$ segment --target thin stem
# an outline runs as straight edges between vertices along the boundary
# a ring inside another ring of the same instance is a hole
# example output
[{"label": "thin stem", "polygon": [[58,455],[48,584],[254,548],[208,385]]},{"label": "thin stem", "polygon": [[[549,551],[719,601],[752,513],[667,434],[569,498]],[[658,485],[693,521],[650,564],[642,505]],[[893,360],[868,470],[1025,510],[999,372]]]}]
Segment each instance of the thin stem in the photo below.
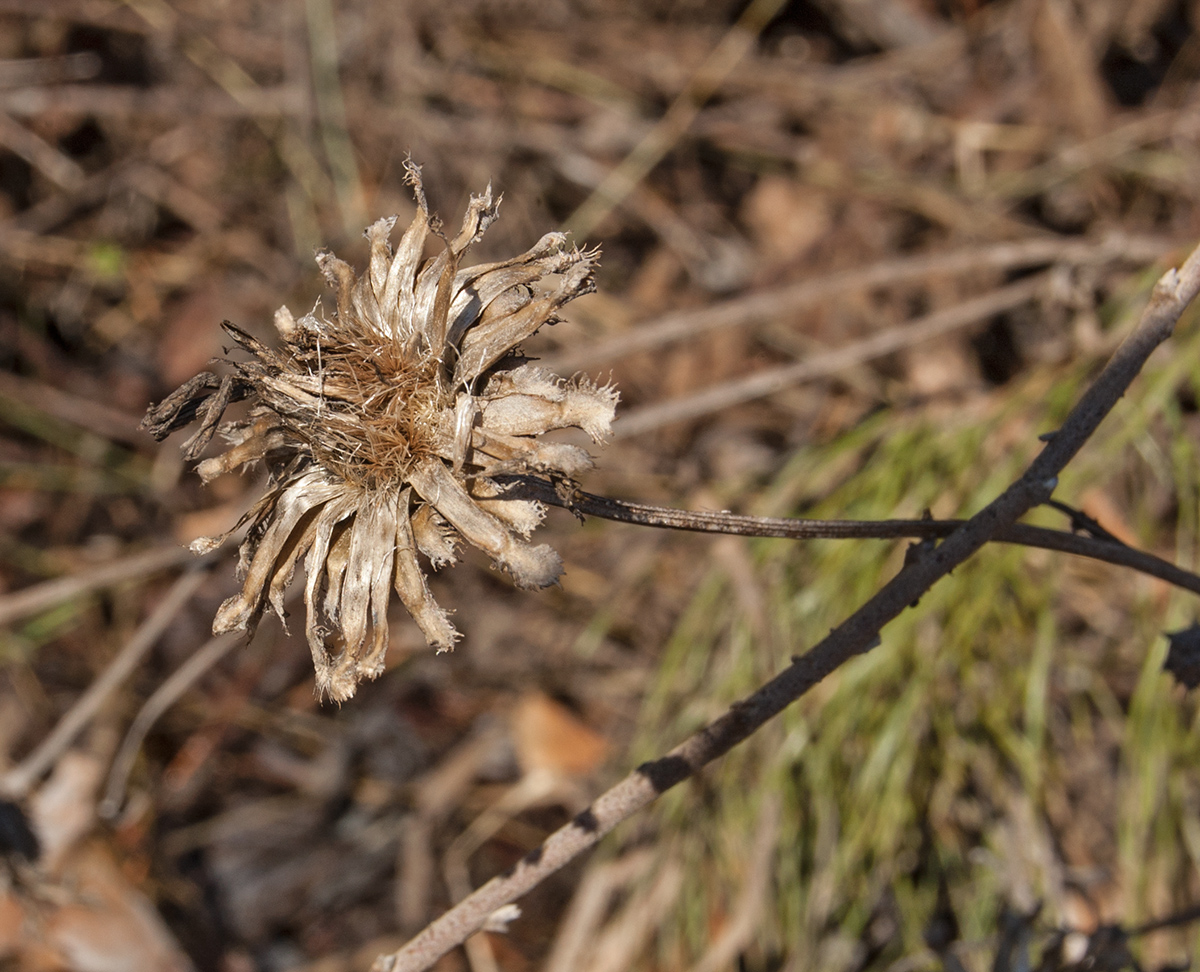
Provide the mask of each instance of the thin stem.
[{"label": "thin stem", "polygon": [[19,764],[0,777],[0,791],[7,799],[17,799],[25,796],[43,773],[47,771],[71,744],[80,732],[97,714],[115,690],[128,679],[147,652],[151,649],[208,576],[208,566],[201,561],[182,573],[131,638],[61,719],[47,737]]},{"label": "thin stem", "polygon": [[[576,490],[565,499],[549,483],[530,477],[514,478],[510,495],[532,499],[603,519],[659,528],[752,537],[798,539],[939,539],[950,535],[967,521],[959,520],[907,519],[881,520],[828,520],[797,518],[776,518],[711,511],[691,511],[612,499]],[[1058,501],[1051,500],[1046,503],[1070,516],[1075,530],[1086,530],[1090,535],[1015,523],[992,536],[993,541],[1067,553],[1124,567],[1161,579],[1182,589],[1200,594],[1200,576],[1144,551],[1124,545],[1088,516]]]},{"label": "thin stem", "polygon": [[128,778],[145,737],[158,719],[197,681],[243,639],[241,631],[215,636],[180,666],[147,700],[131,724],[111,765],[104,797],[98,807],[99,816],[112,821],[121,810]]}]

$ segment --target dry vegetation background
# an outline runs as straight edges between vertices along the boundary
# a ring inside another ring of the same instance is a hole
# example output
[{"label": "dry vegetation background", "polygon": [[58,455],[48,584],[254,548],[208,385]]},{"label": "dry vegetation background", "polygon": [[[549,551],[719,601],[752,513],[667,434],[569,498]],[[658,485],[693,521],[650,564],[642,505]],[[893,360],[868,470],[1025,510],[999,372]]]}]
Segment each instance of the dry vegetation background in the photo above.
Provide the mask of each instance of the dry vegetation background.
[{"label": "dry vegetation background", "polygon": [[[254,491],[250,478],[203,488],[178,457],[178,441],[157,445],[136,429],[146,407],[221,354],[223,318],[267,339],[281,302],[307,312],[322,290],[312,254],[324,244],[361,265],[369,220],[414,212],[401,164],[423,164],[431,207],[453,225],[472,190],[504,193],[501,218],[472,256],[477,262],[522,251],[561,225],[605,248],[599,289],[526,347],[563,372],[611,373],[623,396],[615,440],[584,487],[597,494],[779,515],[938,516],[976,510],[1017,470],[1129,323],[1158,268],[1200,237],[1200,4],[1172,0],[0,0],[0,955],[7,969],[361,970],[467,891],[516,861],[612,780],[720,712],[855,607],[900,562],[898,544],[745,542],[589,522],[553,510],[543,530],[568,572],[560,590],[518,592],[479,559],[433,579],[465,637],[453,655],[432,656],[412,621],[396,609],[388,673],[339,710],[315,701],[304,634],[267,621],[249,647],[209,640],[214,608],[236,588],[228,554],[208,573],[178,544],[228,528]],[[1106,922],[1132,929],[1200,902],[1200,745],[1191,700],[1162,674],[1159,632],[1191,621],[1195,603],[1120,570],[989,548],[889,629],[883,646],[525,900],[507,935],[485,934],[438,968],[485,970],[1018,968],[1045,952],[1046,969],[1084,958],[1089,934]],[[1192,567],[1197,552],[1196,327],[1183,327],[1058,492],[1113,532]],[[1192,926],[1092,940],[1089,967],[1186,963],[1198,939]],[[50,733],[119,652],[150,649],[73,735]]]}]

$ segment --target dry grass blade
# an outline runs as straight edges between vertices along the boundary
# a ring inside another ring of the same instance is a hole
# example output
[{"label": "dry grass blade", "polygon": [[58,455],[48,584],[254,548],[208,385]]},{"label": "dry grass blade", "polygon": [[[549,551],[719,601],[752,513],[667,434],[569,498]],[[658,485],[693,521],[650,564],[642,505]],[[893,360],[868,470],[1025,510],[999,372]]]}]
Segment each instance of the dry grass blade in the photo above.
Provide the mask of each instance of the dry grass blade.
[{"label": "dry grass blade", "polygon": [[207,577],[207,568],[198,565],[181,575],[159,604],[88,689],[59,721],[55,727],[21,763],[0,777],[0,792],[10,799],[23,797],[70,745],[77,735],[95,716],[113,692],[125,682]]},{"label": "dry grass blade", "polygon": [[0,597],[0,624],[8,624],[16,620],[48,609],[91,592],[131,581],[184,564],[195,564],[196,556],[184,547],[171,546],[153,549],[125,557],[63,577],[43,582]]},{"label": "dry grass blade", "polygon": [[1040,239],[975,247],[944,253],[892,259],[728,301],[713,307],[670,314],[637,325],[632,331],[590,346],[549,354],[542,359],[543,366],[560,373],[597,368],[622,358],[726,328],[743,326],[757,320],[785,318],[825,300],[844,294],[939,275],[961,274],[976,270],[1008,270],[1050,263],[1077,264],[1101,263],[1121,259],[1137,264],[1157,260],[1174,245],[1167,240],[1148,237],[1130,237],[1118,234],[1093,242],[1052,239]]},{"label": "dry grass blade", "polygon": [[1047,274],[1040,274],[996,290],[988,294],[879,333],[844,347],[820,353],[797,363],[759,371],[743,378],[730,381],[683,398],[641,407],[621,416],[614,429],[614,438],[630,438],[675,423],[698,418],[740,404],[773,394],[800,383],[828,376],[897,351],[974,324],[1033,300],[1045,287],[1048,279]]}]

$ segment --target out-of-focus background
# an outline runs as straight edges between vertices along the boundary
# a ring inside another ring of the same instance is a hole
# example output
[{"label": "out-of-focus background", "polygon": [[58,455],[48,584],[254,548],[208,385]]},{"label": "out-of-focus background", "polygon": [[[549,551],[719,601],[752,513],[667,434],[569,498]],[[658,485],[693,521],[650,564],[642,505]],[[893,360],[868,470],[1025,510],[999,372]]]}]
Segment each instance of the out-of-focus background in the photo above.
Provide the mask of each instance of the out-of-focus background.
[{"label": "out-of-focus background", "polygon": [[[1193,0],[538,0],[0,0],[0,783],[0,960],[11,969],[361,970],[461,896],[513,863],[638,761],[665,751],[814,642],[900,565],[903,544],[760,541],[680,535],[550,513],[541,534],[565,556],[562,588],[527,594],[472,557],[431,582],[465,636],[454,653],[436,657],[397,607],[387,673],[339,709],[317,703],[303,633],[268,620],[248,647],[209,640],[214,608],[235,589],[232,554],[199,573],[181,543],[229,528],[258,487],[252,475],[201,487],[170,440],[159,446],[136,428],[144,408],[223,354],[223,318],[267,340],[276,307],[307,312],[322,293],[313,254],[324,245],[361,264],[368,221],[415,211],[402,177],[407,156],[422,165],[431,207],[455,226],[470,193],[491,183],[505,200],[474,261],[512,256],[555,227],[604,249],[599,288],[526,346],[558,371],[613,379],[623,395],[614,439],[583,487],[606,495],[713,510],[870,518],[971,513],[1014,477],[1135,317],[1156,274],[1200,237],[1200,5]],[[986,549],[888,629],[881,648],[845,668],[751,741],[523,900],[523,917],[443,960],[440,970],[915,970],[933,968],[1181,967],[1200,942],[1195,924],[1120,935],[1200,902],[1200,750],[1194,701],[1161,672],[1166,631],[1191,622],[1196,603],[1129,572],[1036,551]],[[1187,322],[1063,479],[1058,495],[1124,538],[1189,567],[1198,553],[1197,328]],[[97,707],[86,693],[115,658],[131,659]]]}]

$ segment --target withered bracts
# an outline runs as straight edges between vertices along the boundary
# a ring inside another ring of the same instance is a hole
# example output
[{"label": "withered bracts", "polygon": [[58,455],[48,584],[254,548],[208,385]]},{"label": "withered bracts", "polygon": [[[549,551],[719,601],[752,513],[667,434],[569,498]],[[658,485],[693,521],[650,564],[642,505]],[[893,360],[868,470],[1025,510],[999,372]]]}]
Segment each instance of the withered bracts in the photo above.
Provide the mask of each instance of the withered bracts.
[{"label": "withered bracts", "polygon": [[[239,552],[241,592],[220,606],[213,631],[251,630],[269,605],[282,619],[285,592],[302,558],[305,574],[306,630],[321,693],[336,701],[351,697],[359,680],[380,674],[388,641],[387,611],[393,587],[432,647],[450,649],[459,635],[427,587],[418,551],[436,568],[454,562],[459,539],[479,547],[521,587],[540,588],[556,582],[563,568],[553,549],[526,541],[545,513],[540,503],[509,497],[497,477],[526,473],[570,480],[592,464],[588,453],[573,445],[540,439],[547,430],[578,426],[599,443],[609,432],[618,394],[584,379],[566,382],[520,357],[519,346],[571,299],[593,291],[597,252],[566,248],[564,235],[550,232],[528,251],[510,260],[461,269],[462,257],[498,214],[490,189],[472,198],[461,229],[436,257],[421,263],[427,236],[439,228],[428,212],[417,166],[406,168],[419,208],[394,252],[388,240],[396,218],[380,219],[365,232],[370,242],[370,265],[362,276],[332,254],[322,252],[317,261],[338,296],[332,317],[316,311],[297,320],[284,306],[274,315],[281,346],[270,348],[228,322],[223,328],[252,359],[233,363],[225,376],[202,372],[149,411],[142,425],[159,439],[195,421],[200,427],[183,447],[185,458],[197,459],[218,431],[230,448],[196,467],[204,480],[262,461],[269,472],[269,488],[234,529],[249,525]],[[227,405],[243,398],[253,402],[246,420],[220,424]],[[197,540],[192,548],[203,553],[224,542],[229,535]],[[555,289],[543,292],[536,285],[549,275],[558,275]]]}]

